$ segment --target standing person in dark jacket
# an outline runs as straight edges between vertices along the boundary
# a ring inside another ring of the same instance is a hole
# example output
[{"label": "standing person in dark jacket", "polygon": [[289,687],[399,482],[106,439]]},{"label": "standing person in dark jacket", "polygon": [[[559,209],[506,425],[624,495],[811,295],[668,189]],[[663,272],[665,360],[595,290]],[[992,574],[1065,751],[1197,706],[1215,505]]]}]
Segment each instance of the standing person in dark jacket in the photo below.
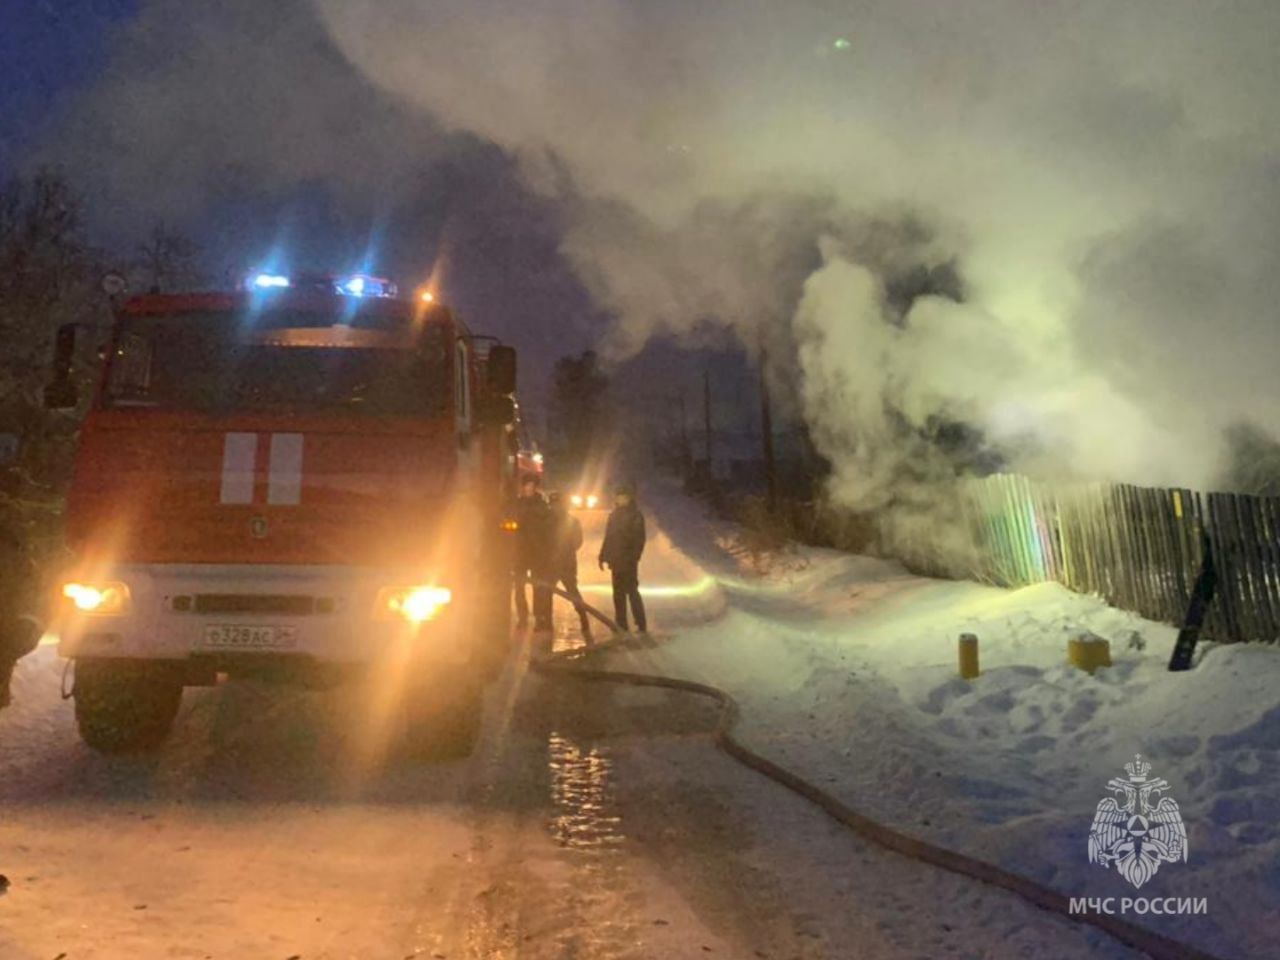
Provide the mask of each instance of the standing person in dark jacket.
[{"label": "standing person in dark jacket", "polygon": [[[529,611],[526,588],[531,579],[539,579],[534,571],[545,565],[544,558],[547,552],[548,508],[540,488],[540,480],[535,474],[522,477],[519,496],[516,502],[517,537],[516,554],[516,567],[513,573],[518,626],[523,627],[528,623]],[[546,611],[538,588],[534,586],[534,605],[535,627],[543,629],[541,621],[545,612],[546,629],[550,624],[550,593],[544,589]]]},{"label": "standing person in dark jacket", "polygon": [[615,617],[619,630],[628,631],[628,600],[639,633],[647,633],[647,621],[638,581],[638,565],[645,546],[646,534],[644,517],[635,502],[634,489],[628,485],[621,485],[616,489],[615,506],[608,519],[605,536],[598,557],[601,570],[607,565],[611,572]]},{"label": "standing person in dark jacket", "polygon": [[37,578],[35,568],[20,534],[10,529],[8,524],[0,520],[0,708],[8,706],[10,701],[10,683],[17,660],[34,650],[42,633],[41,626],[29,613],[36,600]]},{"label": "standing person in dark jacket", "polygon": [[583,542],[583,534],[581,522],[569,512],[558,492],[552,492],[549,496],[551,519],[551,538],[554,567],[554,583],[561,584],[574,605],[579,617],[582,636],[587,643],[592,642],[589,618],[578,586],[577,553]]},{"label": "standing person in dark jacket", "polygon": [[10,684],[17,660],[34,650],[38,644],[42,631],[36,621],[29,616],[13,617],[6,614],[0,628],[0,709],[10,704]]}]

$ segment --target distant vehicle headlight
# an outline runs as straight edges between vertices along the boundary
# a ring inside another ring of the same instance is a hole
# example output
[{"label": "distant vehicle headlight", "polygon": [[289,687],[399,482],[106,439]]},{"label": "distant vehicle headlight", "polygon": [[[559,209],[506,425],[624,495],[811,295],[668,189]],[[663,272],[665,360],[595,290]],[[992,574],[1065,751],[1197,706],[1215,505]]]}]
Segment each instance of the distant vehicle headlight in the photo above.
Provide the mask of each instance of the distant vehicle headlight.
[{"label": "distant vehicle headlight", "polygon": [[128,609],[130,597],[128,586],[121,582],[110,582],[94,584],[75,582],[68,582],[62,586],[62,596],[66,599],[80,612],[98,616],[116,616],[124,614]]},{"label": "distant vehicle headlight", "polygon": [[387,619],[398,616],[412,623],[422,623],[435,619],[439,614],[452,600],[452,594],[449,589],[437,586],[420,585],[412,586],[384,588],[379,594],[375,610],[376,616],[380,619]]},{"label": "distant vehicle headlight", "polygon": [[584,504],[584,499],[582,495],[578,494],[573,494],[570,499],[572,506],[580,509]]},{"label": "distant vehicle headlight", "polygon": [[599,503],[599,497],[596,495],[589,495],[586,500],[587,507],[593,509],[597,507]]}]

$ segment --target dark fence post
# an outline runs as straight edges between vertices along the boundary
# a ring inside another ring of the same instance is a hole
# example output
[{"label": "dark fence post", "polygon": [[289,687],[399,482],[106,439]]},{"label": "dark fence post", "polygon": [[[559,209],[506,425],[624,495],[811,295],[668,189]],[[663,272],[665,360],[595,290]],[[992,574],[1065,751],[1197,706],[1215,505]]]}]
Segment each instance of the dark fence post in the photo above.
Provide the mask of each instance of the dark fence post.
[{"label": "dark fence post", "polygon": [[1169,666],[1170,671],[1184,671],[1190,669],[1194,652],[1207,611],[1215,593],[1217,578],[1213,560],[1213,549],[1207,534],[1203,534],[1202,549],[1203,557],[1200,572],[1197,577],[1182,628],[1179,632]]}]

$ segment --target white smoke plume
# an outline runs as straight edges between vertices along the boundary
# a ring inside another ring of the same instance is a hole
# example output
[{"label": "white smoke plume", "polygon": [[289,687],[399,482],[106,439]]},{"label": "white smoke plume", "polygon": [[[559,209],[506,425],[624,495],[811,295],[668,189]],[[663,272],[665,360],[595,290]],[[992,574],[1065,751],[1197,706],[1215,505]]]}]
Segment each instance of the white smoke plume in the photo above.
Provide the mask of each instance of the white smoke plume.
[{"label": "white smoke plume", "polygon": [[[521,156],[530,182],[572,204],[564,248],[599,301],[618,315],[609,348],[625,355],[657,333],[692,331],[709,320],[733,325],[749,348],[779,325],[798,343],[803,398],[816,438],[836,464],[835,490],[853,504],[884,500],[920,449],[904,440],[942,419],[971,423],[1024,469],[1107,479],[1209,485],[1218,478],[1226,426],[1247,419],[1273,431],[1280,421],[1280,334],[1274,305],[1280,300],[1280,98],[1276,98],[1280,5],[1266,2],[1205,3],[1201,0],[900,2],[612,0],[314,0],[337,45],[370,79],[453,127],[487,137]],[[963,303],[942,295],[894,303],[894,282],[951,263],[963,284]]]}]

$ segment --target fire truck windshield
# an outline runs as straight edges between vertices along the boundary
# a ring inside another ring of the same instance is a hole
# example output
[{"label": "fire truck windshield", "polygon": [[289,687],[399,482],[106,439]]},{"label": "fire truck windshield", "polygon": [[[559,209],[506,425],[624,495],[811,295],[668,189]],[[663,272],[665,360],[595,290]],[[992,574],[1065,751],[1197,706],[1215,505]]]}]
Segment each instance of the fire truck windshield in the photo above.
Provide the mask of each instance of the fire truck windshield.
[{"label": "fire truck windshield", "polygon": [[341,412],[377,416],[434,416],[446,412],[452,381],[447,330],[429,328],[415,345],[403,339],[407,334],[358,328],[321,326],[313,315],[256,317],[251,327],[234,314],[185,314],[178,316],[142,316],[125,318],[119,331],[108,374],[105,404],[111,407],[155,408],[213,413],[256,412]]}]

